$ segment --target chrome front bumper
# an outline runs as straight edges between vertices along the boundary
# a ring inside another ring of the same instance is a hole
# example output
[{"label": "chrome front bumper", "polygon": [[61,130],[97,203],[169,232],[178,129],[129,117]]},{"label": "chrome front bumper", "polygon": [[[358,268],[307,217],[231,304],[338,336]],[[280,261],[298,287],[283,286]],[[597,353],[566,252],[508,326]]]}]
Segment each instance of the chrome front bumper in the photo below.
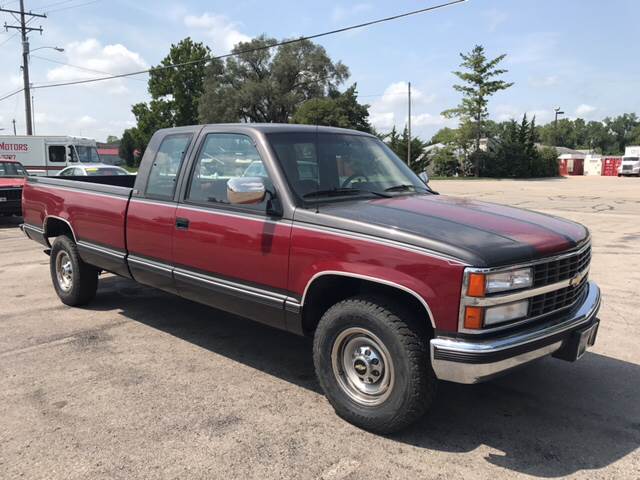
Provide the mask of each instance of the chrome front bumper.
[{"label": "chrome front bumper", "polygon": [[575,331],[588,327],[597,322],[596,316],[601,304],[600,288],[594,282],[589,282],[587,294],[581,305],[565,318],[548,322],[514,334],[482,340],[449,338],[443,336],[432,339],[430,343],[430,351],[432,366],[437,377],[442,380],[468,384],[476,383],[489,379],[519,366],[560,350]]}]

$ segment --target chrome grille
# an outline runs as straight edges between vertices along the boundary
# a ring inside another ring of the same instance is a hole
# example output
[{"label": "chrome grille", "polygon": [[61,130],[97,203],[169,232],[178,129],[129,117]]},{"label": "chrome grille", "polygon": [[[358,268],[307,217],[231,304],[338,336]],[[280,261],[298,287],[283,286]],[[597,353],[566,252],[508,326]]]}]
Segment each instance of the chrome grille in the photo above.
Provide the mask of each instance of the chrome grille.
[{"label": "chrome grille", "polygon": [[586,276],[577,287],[571,286],[536,296],[531,298],[528,317],[532,318],[544,315],[570,307],[578,301],[587,289],[588,281]]},{"label": "chrome grille", "polygon": [[623,165],[622,168],[623,171],[632,170],[632,165]]},{"label": "chrome grille", "polygon": [[591,245],[589,247],[574,255],[551,261],[534,265],[534,280],[533,284],[534,288],[551,284],[575,277],[579,273],[589,267],[591,256]]}]

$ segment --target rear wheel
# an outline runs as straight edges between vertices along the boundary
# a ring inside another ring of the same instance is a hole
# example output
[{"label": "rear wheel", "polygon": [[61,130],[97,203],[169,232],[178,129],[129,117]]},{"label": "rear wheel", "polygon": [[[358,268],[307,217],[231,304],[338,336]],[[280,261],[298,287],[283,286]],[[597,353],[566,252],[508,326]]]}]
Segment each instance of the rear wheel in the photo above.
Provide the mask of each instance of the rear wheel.
[{"label": "rear wheel", "polygon": [[338,415],[361,428],[380,433],[388,433],[399,430],[422,416],[431,403],[435,393],[436,379],[429,362],[428,347],[428,331],[420,322],[426,320],[413,318],[413,313],[396,304],[371,297],[355,297],[337,303],[323,315],[314,336],[314,364],[319,381],[328,399]]},{"label": "rear wheel", "polygon": [[54,241],[50,255],[50,270],[53,284],[57,294],[63,303],[70,306],[80,306],[89,303],[95,296],[97,290],[99,269],[87,264],[80,257],[75,242],[67,236],[60,236]]}]

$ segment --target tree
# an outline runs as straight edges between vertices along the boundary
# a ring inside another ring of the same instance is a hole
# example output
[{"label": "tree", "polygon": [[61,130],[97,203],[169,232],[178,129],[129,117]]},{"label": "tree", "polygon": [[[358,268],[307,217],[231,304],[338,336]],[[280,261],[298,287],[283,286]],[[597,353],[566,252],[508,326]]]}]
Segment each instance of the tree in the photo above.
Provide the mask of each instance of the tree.
[{"label": "tree", "polygon": [[459,172],[459,163],[456,157],[452,146],[445,146],[445,147],[437,149],[433,155],[431,160],[433,165],[433,173],[437,176],[452,176]]},{"label": "tree", "polygon": [[[402,134],[398,134],[395,125],[392,130],[387,135],[383,136],[383,139],[389,148],[401,159],[405,162],[407,161],[409,138],[408,128],[405,126]],[[410,167],[415,171],[419,172],[423,170],[425,166],[422,161],[418,161],[418,159],[425,159],[424,154],[425,148],[428,144],[417,137],[411,137],[411,158]]]},{"label": "tree", "polygon": [[[202,43],[194,42],[188,37],[176,44],[172,44],[168,55],[162,60],[160,64],[152,69],[149,75],[148,90],[151,95],[152,99],[149,103],[139,103],[132,106],[132,111],[137,121],[137,134],[139,143],[145,148],[153,133],[159,128],[163,128],[195,124],[199,122],[197,112],[199,99],[202,94],[205,70],[211,64],[219,64],[218,60],[212,60],[209,48]],[[175,64],[181,64],[181,67],[168,67]]]},{"label": "tree", "polygon": [[[507,56],[504,54],[490,60],[486,57],[484,47],[477,44],[472,51],[467,54],[460,53],[463,62],[459,65],[467,71],[456,71],[452,72],[465,83],[454,85],[455,90],[462,93],[462,100],[458,107],[444,111],[443,115],[448,118],[457,117],[462,124],[470,124],[475,142],[475,150],[479,150],[480,140],[485,133],[485,127],[488,116],[488,100],[490,96],[513,85],[497,78],[499,76],[507,72],[507,70],[498,68],[498,64]],[[475,174],[479,175],[479,165],[475,164],[474,168]]]},{"label": "tree", "polygon": [[429,143],[433,145],[440,143],[447,145],[455,143],[457,133],[457,129],[453,129],[448,127],[443,127],[434,134]]},{"label": "tree", "polygon": [[116,136],[112,135],[108,135],[110,136],[107,136],[106,143],[109,144],[117,143],[121,140]]},{"label": "tree", "polygon": [[343,93],[332,89],[326,97],[310,99],[304,102],[297,110],[292,119],[293,123],[331,126],[352,129],[367,132],[371,132],[371,126],[368,120],[369,114],[369,105],[365,105],[358,103],[357,98],[356,84],[354,84]]},{"label": "tree", "polygon": [[633,133],[638,125],[640,125],[640,121],[635,113],[625,114],[612,118],[606,117],[603,122],[606,127],[611,133],[613,137],[615,153],[621,154],[624,153],[625,147],[631,144],[633,137]]},{"label": "tree", "polygon": [[143,149],[138,128],[134,127],[124,131],[119,146],[119,156],[125,160],[127,165],[131,167],[135,167],[139,165],[140,155],[136,156],[136,152],[141,153]]},{"label": "tree", "polygon": [[278,43],[276,39],[261,36],[248,42],[240,42],[232,51],[236,56],[227,58],[223,68],[213,63],[207,70],[204,91],[199,103],[199,120],[205,123],[235,121],[288,123],[302,103],[310,99],[326,97],[350,76],[347,67],[340,62],[332,62],[323,47],[306,40],[273,48],[267,48]]}]

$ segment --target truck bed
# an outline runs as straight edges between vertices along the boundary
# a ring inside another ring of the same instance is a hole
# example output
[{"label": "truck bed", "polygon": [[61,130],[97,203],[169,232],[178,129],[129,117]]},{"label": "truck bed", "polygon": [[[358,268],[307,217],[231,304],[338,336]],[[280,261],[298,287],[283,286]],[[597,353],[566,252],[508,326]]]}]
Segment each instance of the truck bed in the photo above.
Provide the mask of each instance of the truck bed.
[{"label": "truck bed", "polygon": [[[59,229],[62,222],[72,228],[73,236],[84,258],[88,262],[117,273],[126,273],[127,269],[123,259],[126,253],[126,215],[136,176],[59,177],[30,177],[24,186],[23,197],[23,212],[25,227],[33,238],[46,245],[53,229]],[[105,265],[105,260],[115,260]]]}]

